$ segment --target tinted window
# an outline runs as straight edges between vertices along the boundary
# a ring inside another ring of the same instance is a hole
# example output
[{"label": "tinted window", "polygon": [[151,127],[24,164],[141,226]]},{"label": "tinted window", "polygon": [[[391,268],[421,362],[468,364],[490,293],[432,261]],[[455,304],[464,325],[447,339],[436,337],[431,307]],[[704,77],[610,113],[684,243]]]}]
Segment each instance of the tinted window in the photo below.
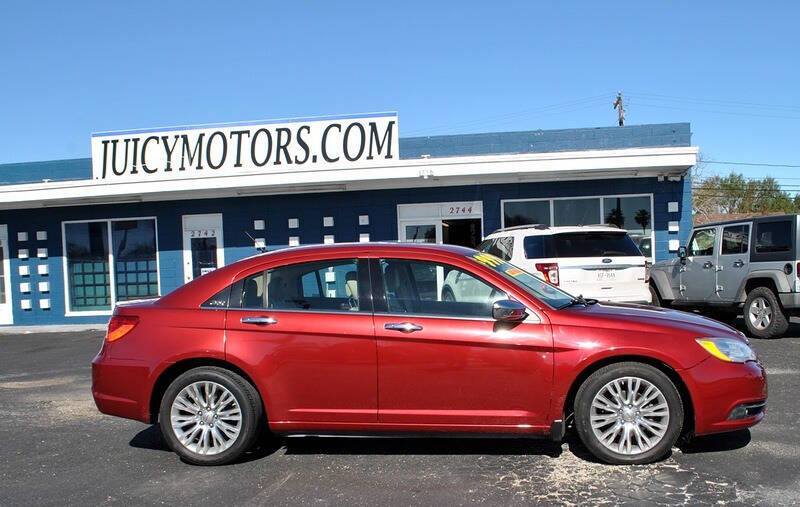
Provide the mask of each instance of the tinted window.
[{"label": "tinted window", "polygon": [[540,236],[528,236],[524,238],[523,245],[525,253],[525,257],[528,259],[535,259],[555,257],[553,250],[552,236],[546,235]]},{"label": "tinted window", "polygon": [[447,265],[432,262],[391,259],[381,259],[380,265],[389,313],[410,314],[422,314],[455,317],[477,317],[490,318],[493,301],[507,298],[504,293],[463,270]]},{"label": "tinted window", "polygon": [[201,306],[204,308],[220,309],[224,309],[228,307],[231,290],[231,286],[228,286],[204,302]]},{"label": "tinted window", "polygon": [[696,231],[693,235],[689,245],[688,254],[690,256],[708,256],[713,255],[713,251],[715,239],[715,229],[704,229]]},{"label": "tinted window", "polygon": [[631,256],[643,256],[631,238],[624,232],[579,232],[577,233],[565,233],[552,236],[554,257],[608,257]]},{"label": "tinted window", "polygon": [[785,221],[765,222],[760,222],[755,225],[756,234],[755,251],[758,253],[781,252],[791,251],[792,245],[792,221],[783,220]]},{"label": "tinted window", "polygon": [[360,304],[361,298],[358,291],[368,290],[366,284],[360,283],[357,260],[353,259],[342,259],[287,265],[251,275],[233,285],[231,296],[230,307],[252,309],[264,308],[280,310],[338,311],[369,311]]},{"label": "tinted window", "polygon": [[742,254],[747,253],[748,249],[749,225],[725,226],[722,235],[722,241],[721,254]]}]

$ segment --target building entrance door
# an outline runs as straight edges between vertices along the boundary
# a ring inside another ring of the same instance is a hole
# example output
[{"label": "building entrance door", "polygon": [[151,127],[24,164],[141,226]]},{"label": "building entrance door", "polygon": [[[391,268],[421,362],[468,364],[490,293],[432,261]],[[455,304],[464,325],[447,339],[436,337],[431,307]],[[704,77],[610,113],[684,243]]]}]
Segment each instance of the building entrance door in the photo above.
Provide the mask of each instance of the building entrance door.
[{"label": "building entrance door", "polygon": [[224,252],[222,218],[222,214],[208,214],[204,215],[186,215],[182,216],[183,231],[184,284],[194,279],[218,268],[224,266]]},{"label": "building entrance door", "polygon": [[0,225],[0,324],[12,324],[13,320],[11,299],[10,270],[8,239],[7,225]]},{"label": "building entrance door", "polygon": [[479,244],[483,236],[482,225],[482,201],[472,201],[470,202],[457,202],[435,203],[407,204],[398,205],[398,237],[399,241],[452,244],[474,248]]}]

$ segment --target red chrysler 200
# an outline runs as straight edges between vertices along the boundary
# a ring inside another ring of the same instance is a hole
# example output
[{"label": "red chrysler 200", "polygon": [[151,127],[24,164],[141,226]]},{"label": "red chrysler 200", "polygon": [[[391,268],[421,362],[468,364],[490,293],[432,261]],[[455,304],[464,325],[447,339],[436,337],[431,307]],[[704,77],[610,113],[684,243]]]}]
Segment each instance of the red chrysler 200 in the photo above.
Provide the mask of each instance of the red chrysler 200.
[{"label": "red chrysler 200", "polygon": [[209,273],[159,299],[117,305],[101,349],[93,362],[93,396],[101,412],[160,425],[166,443],[186,461],[197,464],[228,464],[252,446],[264,427],[283,435],[420,433],[439,434],[512,434],[560,439],[572,425],[588,450],[608,463],[630,464],[651,462],[665,456],[679,437],[729,431],[753,426],[764,417],[767,394],[765,371],[745,337],[729,326],[692,314],[647,306],[604,304],[571,295],[494,256],[459,247],[416,244],[345,244],[294,248],[251,257]]}]

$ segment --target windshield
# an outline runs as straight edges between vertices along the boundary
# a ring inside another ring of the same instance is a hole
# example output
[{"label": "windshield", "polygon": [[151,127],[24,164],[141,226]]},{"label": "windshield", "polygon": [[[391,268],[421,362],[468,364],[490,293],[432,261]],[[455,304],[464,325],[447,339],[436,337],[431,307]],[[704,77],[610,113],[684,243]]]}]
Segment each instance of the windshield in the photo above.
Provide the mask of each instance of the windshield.
[{"label": "windshield", "polygon": [[476,253],[471,256],[471,258],[481,264],[490,268],[525,291],[531,294],[539,300],[556,309],[564,307],[570,304],[574,298],[569,294],[558,288],[495,256],[487,253]]}]

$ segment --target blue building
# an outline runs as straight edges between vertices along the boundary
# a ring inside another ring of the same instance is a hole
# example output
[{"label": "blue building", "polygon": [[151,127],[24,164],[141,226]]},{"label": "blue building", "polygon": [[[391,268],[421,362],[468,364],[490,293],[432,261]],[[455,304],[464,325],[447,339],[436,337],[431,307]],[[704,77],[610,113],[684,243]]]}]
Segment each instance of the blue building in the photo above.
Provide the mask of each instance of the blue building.
[{"label": "blue building", "polygon": [[92,158],[0,165],[0,325],[84,324],[105,322],[118,301],[161,295],[208,271],[266,249],[300,244],[407,240],[476,245],[483,236],[500,227],[529,223],[564,225],[605,223],[611,213],[623,222],[644,253],[656,261],[672,256],[691,230],[691,170],[699,149],[692,147],[689,123],[398,138],[395,114],[252,123],[109,133],[92,136]]}]

